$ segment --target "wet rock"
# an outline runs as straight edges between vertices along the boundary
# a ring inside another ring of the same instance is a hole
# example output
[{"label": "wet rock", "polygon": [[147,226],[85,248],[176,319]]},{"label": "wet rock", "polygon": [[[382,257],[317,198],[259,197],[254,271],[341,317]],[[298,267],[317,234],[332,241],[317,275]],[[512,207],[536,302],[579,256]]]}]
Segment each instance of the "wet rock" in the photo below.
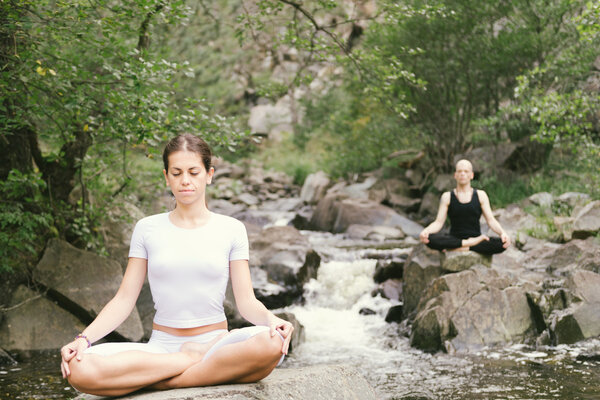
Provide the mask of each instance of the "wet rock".
[{"label": "wet rock", "polygon": [[354,224],[349,226],[346,232],[347,236],[353,239],[357,239],[370,240],[382,242],[388,240],[403,239],[406,235],[400,229],[387,226],[380,226],[362,225]]},{"label": "wet rock", "polygon": [[247,206],[254,206],[260,203],[257,197],[249,193],[241,193],[233,198],[233,202],[236,203],[242,203],[246,205]]},{"label": "wet rock", "polygon": [[374,310],[367,308],[362,308],[359,310],[359,314],[362,315],[376,315],[376,312]]},{"label": "wet rock", "polygon": [[401,261],[390,261],[378,260],[375,269],[374,277],[373,278],[376,283],[381,283],[390,279],[402,279],[403,275],[404,266],[405,262]]},{"label": "wet rock", "polygon": [[397,305],[391,307],[386,314],[385,321],[389,323],[394,322],[401,322],[403,319],[403,306],[401,305]]},{"label": "wet rock", "polygon": [[328,195],[319,202],[312,217],[310,224],[313,229],[334,232],[334,233],[345,232],[350,225],[356,224],[361,225],[386,226],[400,228],[405,234],[416,237],[424,227],[397,213],[392,209],[372,201],[364,199],[346,198],[341,197],[336,194],[332,195]]},{"label": "wet rock", "polygon": [[554,333],[556,340],[556,344],[566,343],[568,344],[591,337],[600,336],[600,291],[597,290],[600,285],[600,275],[590,271],[580,270],[576,270],[571,275],[567,281],[566,285],[570,292],[567,296],[570,297],[570,304],[567,309],[556,312],[551,328]]},{"label": "wet rock", "polygon": [[408,201],[416,199],[410,199],[411,190],[410,185],[405,179],[393,178],[387,178],[385,179],[380,179],[369,189],[368,198],[376,202],[390,204],[393,198],[406,198]]},{"label": "wet rock", "polygon": [[301,199],[292,197],[290,198],[278,198],[274,200],[265,201],[258,207],[262,211],[266,211],[270,212],[275,211],[290,212],[294,211],[299,210],[303,207],[303,203]]},{"label": "wet rock", "polygon": [[[33,279],[49,289],[49,295],[59,301],[62,307],[66,308],[84,320],[91,321],[113,297],[117,292],[123,277],[121,265],[116,261],[99,256],[93,253],[78,249],[67,243],[58,239],[50,239],[43,256],[33,272]],[[114,331],[125,340],[138,341],[143,337],[143,327],[137,309],[134,308],[129,317]]]},{"label": "wet rock", "polygon": [[4,349],[0,348],[0,366],[14,365],[18,362],[12,358]]},{"label": "wet rock", "polygon": [[[225,385],[179,389],[160,392],[143,392],[120,397],[121,400],[179,400],[184,399],[245,400],[265,399],[274,400],[305,399],[318,400],[347,399],[376,400],[378,397],[373,389],[359,372],[352,367],[336,365],[319,365],[310,367],[296,368],[277,368],[266,378],[256,383]],[[75,399],[79,400],[96,400],[109,398],[83,394]]]},{"label": "wet rock", "polygon": [[581,209],[580,209],[578,213],[574,215],[573,230],[573,238],[578,238],[583,239],[596,234],[600,231],[600,200],[596,200],[596,201],[589,203]]},{"label": "wet rock", "polygon": [[379,288],[379,292],[382,297],[392,300],[399,301],[402,299],[402,289],[403,287],[401,279],[388,279],[382,283]]},{"label": "wet rock", "polygon": [[414,247],[405,263],[403,273],[403,300],[405,316],[408,316],[415,311],[417,306],[424,291],[431,281],[438,277],[442,274],[441,262],[442,256],[440,252],[435,250],[430,249],[421,243]]},{"label": "wet rock", "polygon": [[474,265],[481,264],[489,267],[491,266],[492,256],[480,254],[472,251],[450,251],[443,254],[441,265],[443,270],[451,272],[459,272],[468,269]]},{"label": "wet rock", "polygon": [[553,274],[565,276],[571,271],[578,269],[585,269],[597,272],[597,267],[600,263],[600,245],[595,242],[594,238],[590,238],[586,240],[580,240],[576,239],[562,245],[557,246],[550,252],[545,255],[543,261],[547,266],[546,271]]},{"label": "wet rock", "polygon": [[227,200],[223,199],[210,199],[208,202],[208,208],[213,212],[226,215],[233,215],[238,214],[245,210],[247,207],[246,205],[241,203],[235,204]]},{"label": "wet rock", "polygon": [[[250,262],[251,268],[259,268],[266,271],[267,281],[285,288],[288,293],[285,305],[289,305],[293,299],[302,293],[302,285],[312,278],[316,278],[317,270],[320,264],[320,257],[314,250],[306,238],[296,228],[289,226],[278,226],[265,229],[257,234],[250,235],[250,249],[251,253]],[[258,291],[262,290],[261,285],[254,285]],[[267,297],[262,298],[267,302]]]},{"label": "wet rock", "polygon": [[257,267],[251,267],[251,277],[255,295],[257,299],[263,303],[268,309],[275,309],[284,307],[290,304],[294,299],[300,295],[297,288],[290,289],[269,280],[267,271]]},{"label": "wet rock", "polygon": [[299,322],[294,314],[290,312],[282,312],[278,313],[275,313],[276,316],[291,323],[294,328],[292,337],[289,348],[289,353],[291,353],[301,345],[305,340],[305,330],[303,325]]},{"label": "wet rock", "polygon": [[300,195],[301,200],[308,204],[316,204],[325,196],[327,188],[330,186],[330,180],[323,170],[318,172],[308,175],[302,187]]},{"label": "wet rock", "polygon": [[22,285],[14,292],[10,305],[14,309],[8,310],[0,327],[0,347],[11,351],[16,350],[39,350],[58,349],[70,341],[85,328],[84,324],[71,314],[43,296]]},{"label": "wet rock", "polygon": [[411,336],[411,345],[420,349],[431,352],[451,348],[459,352],[477,349],[483,346],[522,341],[533,336],[537,333],[535,324],[531,317],[531,310],[528,304],[526,293],[523,288],[511,285],[511,280],[488,268],[481,265],[458,273],[445,275],[436,279],[431,285],[419,303],[418,312],[413,323],[413,330]]},{"label": "wet rock", "polygon": [[558,314],[554,323],[551,328],[553,330],[556,344],[571,344],[585,339],[590,337],[594,337],[600,335],[600,322],[598,316],[598,305],[583,304],[572,310],[567,310]]},{"label": "wet rock", "polygon": [[313,213],[313,208],[310,206],[306,206],[299,209],[296,214],[290,222],[291,225],[297,229],[302,230],[310,230],[310,223]]},{"label": "wet rock", "polygon": [[367,176],[364,181],[347,185],[343,185],[338,190],[342,193],[352,198],[357,199],[368,199],[369,195],[368,190],[374,186],[377,182],[377,178],[374,176]]}]

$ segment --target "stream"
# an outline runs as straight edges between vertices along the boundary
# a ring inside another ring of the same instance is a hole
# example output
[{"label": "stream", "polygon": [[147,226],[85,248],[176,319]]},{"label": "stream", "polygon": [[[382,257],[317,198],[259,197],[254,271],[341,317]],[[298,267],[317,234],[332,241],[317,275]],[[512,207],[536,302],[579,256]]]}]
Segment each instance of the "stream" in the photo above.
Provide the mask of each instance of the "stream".
[{"label": "stream", "polygon": [[[374,388],[380,398],[385,400],[400,399],[408,400],[443,399],[469,400],[476,399],[600,399],[600,339],[594,339],[568,346],[544,347],[533,348],[518,344],[486,349],[472,354],[427,354],[410,347],[408,338],[401,334],[397,323],[385,323],[386,311],[398,302],[371,295],[378,286],[372,281],[377,258],[392,258],[410,252],[411,238],[380,250],[375,242],[350,240],[341,235],[321,232],[303,231],[322,258],[317,278],[305,284],[305,304],[288,306],[285,311],[293,312],[305,329],[305,341],[286,360],[280,368],[307,366],[321,364],[344,364],[356,367]],[[60,376],[58,351],[31,353],[26,357],[22,356],[18,365],[0,367],[0,399],[72,399],[77,394]],[[287,224],[288,215],[279,215],[273,219],[275,225]],[[358,313],[362,308],[375,311],[369,315]]]}]

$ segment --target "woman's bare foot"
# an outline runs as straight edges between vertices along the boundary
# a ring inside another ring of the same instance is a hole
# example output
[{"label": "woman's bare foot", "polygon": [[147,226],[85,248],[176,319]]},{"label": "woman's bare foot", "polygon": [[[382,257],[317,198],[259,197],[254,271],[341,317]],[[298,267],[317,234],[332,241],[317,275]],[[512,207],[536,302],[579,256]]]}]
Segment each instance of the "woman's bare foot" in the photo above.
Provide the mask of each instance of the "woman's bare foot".
[{"label": "woman's bare foot", "polygon": [[489,241],[489,237],[485,235],[479,235],[481,236],[467,238],[462,240],[462,246],[468,248],[474,246],[484,241]]},{"label": "woman's bare foot", "polygon": [[206,353],[216,342],[229,333],[230,332],[224,332],[209,342],[205,343],[187,342],[183,343],[181,347],[180,346],[180,351],[187,354],[195,360],[197,361],[201,361]]}]

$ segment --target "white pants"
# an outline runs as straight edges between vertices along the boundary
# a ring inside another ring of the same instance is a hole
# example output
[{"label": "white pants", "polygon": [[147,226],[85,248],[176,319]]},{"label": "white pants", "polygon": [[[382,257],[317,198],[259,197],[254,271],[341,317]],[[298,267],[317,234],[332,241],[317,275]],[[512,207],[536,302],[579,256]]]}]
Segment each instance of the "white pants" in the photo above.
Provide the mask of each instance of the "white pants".
[{"label": "white pants", "polygon": [[[228,331],[224,329],[220,329],[194,336],[177,336],[154,329],[148,343],[119,342],[98,344],[86,349],[85,353],[104,355],[107,356],[126,351],[130,351],[134,350],[155,353],[171,353],[178,352],[182,344],[186,342],[193,342],[201,344],[207,343],[213,340],[220,335]],[[207,352],[204,356],[203,360],[207,359],[218,349],[226,345],[244,341],[262,332],[270,330],[268,326],[252,326],[239,329],[235,329],[216,342]],[[282,364],[284,357],[283,353],[278,365]],[[284,340],[283,336],[277,332],[281,339]]]}]

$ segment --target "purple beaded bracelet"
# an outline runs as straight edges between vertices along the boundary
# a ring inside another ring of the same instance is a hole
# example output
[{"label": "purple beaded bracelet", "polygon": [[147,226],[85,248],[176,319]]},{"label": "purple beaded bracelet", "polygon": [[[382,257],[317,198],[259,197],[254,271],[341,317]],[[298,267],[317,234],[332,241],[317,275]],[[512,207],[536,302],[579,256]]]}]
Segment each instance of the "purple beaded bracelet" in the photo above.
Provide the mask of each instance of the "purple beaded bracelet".
[{"label": "purple beaded bracelet", "polygon": [[88,348],[91,347],[91,343],[89,339],[88,339],[86,335],[80,334],[78,334],[75,338],[75,340],[79,338],[84,338],[86,341],[88,345]]}]

